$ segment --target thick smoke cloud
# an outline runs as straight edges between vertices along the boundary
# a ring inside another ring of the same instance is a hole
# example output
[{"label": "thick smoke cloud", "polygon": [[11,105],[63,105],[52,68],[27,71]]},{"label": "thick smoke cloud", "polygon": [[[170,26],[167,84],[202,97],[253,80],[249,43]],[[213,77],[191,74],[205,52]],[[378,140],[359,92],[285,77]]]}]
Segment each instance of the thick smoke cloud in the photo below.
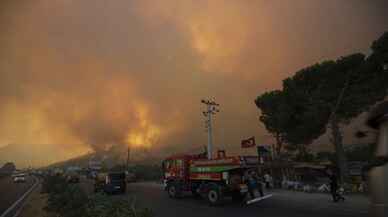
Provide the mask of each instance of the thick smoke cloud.
[{"label": "thick smoke cloud", "polygon": [[258,112],[253,103],[254,98],[262,92],[279,87],[283,79],[301,67],[321,60],[359,51],[366,52],[371,41],[379,36],[388,27],[383,1],[352,1],[352,4],[336,1],[231,1],[183,1],[179,0],[159,1],[82,1],[41,0],[37,1],[3,1],[0,10],[0,146],[23,144],[31,144],[32,149],[42,149],[42,156],[52,153],[52,147],[58,147],[57,160],[79,155],[91,150],[99,151],[118,146],[146,147],[156,154],[198,149],[206,142],[199,100],[207,96],[216,98],[222,106],[215,123],[215,141],[218,147],[237,152],[240,139],[254,135],[263,143],[272,142],[258,120]]}]

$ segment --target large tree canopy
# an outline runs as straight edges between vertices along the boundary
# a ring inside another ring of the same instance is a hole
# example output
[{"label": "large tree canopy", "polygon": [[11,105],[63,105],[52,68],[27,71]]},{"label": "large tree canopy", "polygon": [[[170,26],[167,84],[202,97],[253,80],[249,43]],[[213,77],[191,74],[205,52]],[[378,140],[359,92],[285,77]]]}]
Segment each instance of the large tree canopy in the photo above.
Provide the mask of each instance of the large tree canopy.
[{"label": "large tree canopy", "polygon": [[363,54],[357,53],[342,57],[334,61],[327,61],[307,67],[295,73],[295,75],[283,81],[283,89],[265,93],[259,96],[256,100],[256,105],[262,111],[260,119],[264,124],[269,132],[281,135],[282,139],[290,145],[297,146],[310,144],[314,140],[326,132],[327,126],[331,127],[332,139],[337,155],[337,159],[342,175],[346,174],[346,158],[343,149],[342,136],[340,127],[367,110],[377,102],[383,100],[387,93],[388,85],[388,74],[384,69],[383,65],[388,62],[388,33],[386,33],[372,44],[372,53],[367,59]]},{"label": "large tree canopy", "polygon": [[287,101],[286,97],[282,91],[275,90],[270,92],[265,93],[259,97],[255,101],[256,105],[261,109],[260,121],[263,122],[268,132],[272,134],[276,140],[276,150],[277,154],[280,154],[284,140],[285,135],[288,130],[290,122],[290,112],[291,108]]}]

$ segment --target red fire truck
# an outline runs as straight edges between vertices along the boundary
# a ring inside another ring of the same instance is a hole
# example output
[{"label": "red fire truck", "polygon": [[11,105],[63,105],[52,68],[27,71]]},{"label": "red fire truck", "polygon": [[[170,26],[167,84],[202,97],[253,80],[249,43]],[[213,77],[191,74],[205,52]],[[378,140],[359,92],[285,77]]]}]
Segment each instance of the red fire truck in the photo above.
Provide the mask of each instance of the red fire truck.
[{"label": "red fire truck", "polygon": [[202,155],[177,155],[169,157],[163,161],[163,166],[165,190],[166,190],[171,198],[180,198],[184,192],[191,192],[194,196],[206,198],[211,205],[216,205],[221,203],[224,197],[232,197],[233,200],[239,201],[243,201],[248,191],[245,178],[247,173],[251,171],[256,171],[258,162],[257,156],[233,156],[229,157],[225,156],[225,152],[218,154],[217,158],[209,159]]}]

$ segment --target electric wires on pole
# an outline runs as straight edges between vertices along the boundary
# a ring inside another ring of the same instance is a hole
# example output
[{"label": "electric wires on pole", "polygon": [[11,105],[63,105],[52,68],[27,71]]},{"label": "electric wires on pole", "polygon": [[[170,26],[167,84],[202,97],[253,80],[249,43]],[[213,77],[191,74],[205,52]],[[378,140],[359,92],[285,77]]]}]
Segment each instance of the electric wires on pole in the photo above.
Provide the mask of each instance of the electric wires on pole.
[{"label": "electric wires on pole", "polygon": [[206,110],[202,112],[205,118],[205,126],[206,130],[208,133],[208,140],[207,153],[208,159],[212,159],[212,145],[213,147],[212,140],[212,115],[214,115],[219,112],[219,104],[218,104],[213,100],[203,100],[205,99],[201,100],[201,103],[206,105]]}]

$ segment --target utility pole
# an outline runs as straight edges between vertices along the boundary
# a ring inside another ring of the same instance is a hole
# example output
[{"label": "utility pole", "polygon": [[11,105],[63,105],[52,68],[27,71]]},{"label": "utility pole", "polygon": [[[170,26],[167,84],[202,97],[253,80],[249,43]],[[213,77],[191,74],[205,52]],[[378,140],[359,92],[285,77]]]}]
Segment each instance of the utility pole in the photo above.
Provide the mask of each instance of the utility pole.
[{"label": "utility pole", "polygon": [[207,155],[209,160],[212,159],[212,119],[212,115],[214,115],[219,112],[219,108],[218,110],[219,105],[215,101],[209,100],[201,100],[201,104],[202,103],[206,105],[206,111],[203,111],[203,115],[206,117],[205,126],[207,130],[208,134],[208,138]]}]

